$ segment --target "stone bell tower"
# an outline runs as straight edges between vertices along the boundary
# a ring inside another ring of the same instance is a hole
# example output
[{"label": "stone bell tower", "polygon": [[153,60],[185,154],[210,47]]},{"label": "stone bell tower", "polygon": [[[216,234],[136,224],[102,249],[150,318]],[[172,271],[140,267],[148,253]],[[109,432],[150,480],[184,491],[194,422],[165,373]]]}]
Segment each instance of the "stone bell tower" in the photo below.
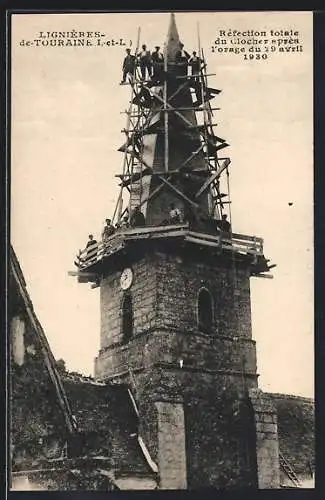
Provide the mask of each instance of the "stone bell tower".
[{"label": "stone bell tower", "polygon": [[[114,384],[127,384],[139,417],[139,432],[151,458],[157,464],[161,489],[181,489],[201,487],[231,488],[236,487],[279,487],[276,415],[258,388],[256,366],[256,350],[251,327],[250,276],[266,276],[270,268],[263,254],[263,241],[256,237],[236,234],[224,221],[226,214],[231,221],[228,187],[230,157],[220,157],[220,151],[228,146],[225,140],[215,135],[212,119],[214,109],[210,102],[220,91],[208,86],[203,51],[199,50],[197,66],[189,61],[180,40],[174,18],[172,14],[162,61],[143,81],[137,66],[133,75],[129,75],[132,98],[129,114],[131,124],[126,131],[126,141],[120,149],[125,155],[115,219],[118,223],[138,205],[145,217],[145,225],[119,228],[110,238],[100,243],[96,260],[80,259],[79,281],[93,281],[100,289],[101,328],[100,335],[100,350],[95,362],[95,377]],[[171,210],[179,209],[178,218],[171,217]],[[130,193],[126,202],[124,192]]]}]

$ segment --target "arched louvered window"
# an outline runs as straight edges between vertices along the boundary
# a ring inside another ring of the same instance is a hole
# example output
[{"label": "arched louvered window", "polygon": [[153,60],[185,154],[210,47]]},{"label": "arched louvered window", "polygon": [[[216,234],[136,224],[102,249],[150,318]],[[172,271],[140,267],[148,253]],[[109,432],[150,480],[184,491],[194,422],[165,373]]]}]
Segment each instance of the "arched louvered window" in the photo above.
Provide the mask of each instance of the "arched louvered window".
[{"label": "arched louvered window", "polygon": [[198,326],[199,330],[206,333],[210,333],[212,329],[213,323],[213,302],[211,294],[206,288],[201,288],[198,295],[197,310]]},{"label": "arched louvered window", "polygon": [[130,294],[126,294],[123,299],[122,306],[122,330],[123,338],[122,340],[124,344],[129,342],[131,340],[133,333],[133,311],[132,298]]}]

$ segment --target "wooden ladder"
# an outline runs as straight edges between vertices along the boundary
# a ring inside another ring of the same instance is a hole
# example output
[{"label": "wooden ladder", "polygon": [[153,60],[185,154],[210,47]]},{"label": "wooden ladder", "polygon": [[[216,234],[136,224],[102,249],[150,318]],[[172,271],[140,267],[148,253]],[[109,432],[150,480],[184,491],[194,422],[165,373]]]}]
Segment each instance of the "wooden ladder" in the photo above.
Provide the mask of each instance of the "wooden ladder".
[{"label": "wooden ladder", "polygon": [[298,488],[302,486],[293,468],[290,464],[280,452],[279,453],[280,467],[285,473],[294,485],[294,486]]}]

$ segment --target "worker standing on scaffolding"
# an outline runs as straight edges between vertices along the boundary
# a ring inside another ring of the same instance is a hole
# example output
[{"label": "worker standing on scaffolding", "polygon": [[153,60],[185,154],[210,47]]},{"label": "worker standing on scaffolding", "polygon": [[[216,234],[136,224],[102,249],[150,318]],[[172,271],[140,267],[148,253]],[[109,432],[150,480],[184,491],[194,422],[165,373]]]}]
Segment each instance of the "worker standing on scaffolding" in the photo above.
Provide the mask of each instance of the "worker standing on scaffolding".
[{"label": "worker standing on scaffolding", "polygon": [[146,108],[150,108],[152,103],[152,100],[150,92],[148,88],[143,85],[142,84],[140,90],[135,96],[132,102],[135,104],[142,106]]},{"label": "worker standing on scaffolding", "polygon": [[182,214],[179,208],[175,207],[175,204],[171,202],[170,207],[169,216],[169,220],[170,224],[180,224],[182,221]]},{"label": "worker standing on scaffolding", "polygon": [[152,72],[152,64],[150,51],[148,50],[147,49],[146,45],[142,45],[142,50],[139,55],[139,62],[142,80],[146,80],[146,69],[148,73],[148,78],[151,78]]},{"label": "worker standing on scaffolding", "polygon": [[129,223],[129,219],[127,215],[125,215],[122,220],[121,223],[121,229],[125,229],[129,228],[130,224]]},{"label": "worker standing on scaffolding", "polygon": [[114,227],[111,223],[111,219],[106,219],[106,224],[104,227],[102,234],[102,238],[103,242],[105,242],[107,241],[109,237],[113,235],[115,231]]},{"label": "worker standing on scaffolding", "polygon": [[189,65],[191,68],[191,77],[192,75],[195,79],[195,81],[198,81],[198,79],[200,72],[201,60],[197,55],[196,51],[193,51],[192,55],[189,59]]},{"label": "worker standing on scaffolding", "polygon": [[229,221],[227,219],[227,215],[223,213],[221,221],[219,219],[218,226],[221,232],[221,237],[222,239],[231,240],[231,225]]},{"label": "worker standing on scaffolding", "polygon": [[89,265],[97,261],[98,245],[97,241],[94,238],[92,234],[89,234],[89,239],[86,246],[86,264]]},{"label": "worker standing on scaffolding", "polygon": [[130,217],[130,226],[133,227],[138,227],[145,226],[145,219],[144,215],[141,211],[139,206],[136,206]]},{"label": "worker standing on scaffolding", "polygon": [[153,69],[152,78],[157,81],[160,81],[162,78],[164,66],[164,59],[163,55],[160,51],[160,47],[156,45],[154,53],[153,51],[151,55],[151,56],[153,67]]},{"label": "worker standing on scaffolding", "polygon": [[131,51],[128,47],[126,50],[126,55],[123,62],[123,74],[122,81],[119,83],[122,84],[126,83],[126,77],[129,76],[130,80],[133,81],[134,72],[136,63],[136,59],[134,55],[131,55]]},{"label": "worker standing on scaffolding", "polygon": [[223,213],[222,218],[219,223],[219,228],[220,226],[221,231],[229,233],[231,232],[231,226],[229,221],[227,219],[228,217],[225,213],[224,215]]},{"label": "worker standing on scaffolding", "polygon": [[188,68],[188,62],[190,58],[190,57],[189,53],[184,50],[184,44],[180,43],[180,50],[176,52],[175,59],[176,62],[178,66],[178,72],[179,76],[187,76]]}]

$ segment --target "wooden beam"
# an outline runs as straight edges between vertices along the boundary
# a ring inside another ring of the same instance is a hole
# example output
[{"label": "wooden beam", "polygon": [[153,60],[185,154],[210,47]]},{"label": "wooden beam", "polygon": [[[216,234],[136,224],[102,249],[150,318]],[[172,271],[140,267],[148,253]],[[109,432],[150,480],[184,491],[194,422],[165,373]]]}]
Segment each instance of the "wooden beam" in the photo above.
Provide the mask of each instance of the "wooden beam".
[{"label": "wooden beam", "polygon": [[[192,126],[193,124],[188,120],[180,113],[167,102],[166,105],[166,107],[175,112],[175,114],[181,118],[188,126]],[[163,99],[160,96],[156,95],[156,98],[163,104],[165,104]]]},{"label": "wooden beam", "polygon": [[[192,78],[192,75],[185,75],[183,76],[177,76],[174,78],[178,79],[182,79],[187,78],[189,80],[196,78],[193,76]],[[208,74],[205,76],[214,76],[217,74]],[[198,74],[196,77],[197,77],[200,75]]]},{"label": "wooden beam", "polygon": [[[209,109],[210,111],[221,110],[221,108],[219,107],[211,107],[210,105]],[[199,107],[195,107],[191,108],[194,109],[196,111],[207,111],[203,108]],[[218,124],[211,124],[212,126],[216,126]]]},{"label": "wooden beam", "polygon": [[185,81],[168,99],[167,102],[170,103],[170,102],[179,92],[187,87],[188,87],[188,81]]},{"label": "wooden beam", "polygon": [[217,94],[221,93],[221,90],[220,89],[216,89],[211,87],[206,87],[207,94],[208,93],[213,94]]},{"label": "wooden beam", "polygon": [[183,169],[203,148],[204,146],[202,143],[199,148],[198,148],[180,165],[179,170]]},{"label": "wooden beam", "polygon": [[[156,187],[147,198],[140,203],[140,207],[149,201],[156,195],[159,193],[164,186],[164,183],[161,183],[157,188]],[[158,176],[161,180],[163,178],[158,174]]]},{"label": "wooden beam", "polygon": [[209,186],[218,176],[219,175],[218,172],[215,172],[215,173],[211,175],[211,177],[207,179],[199,190],[195,195],[195,198],[198,198]]},{"label": "wooden beam", "polygon": [[191,200],[183,193],[177,188],[173,185],[166,179],[165,179],[162,177],[160,177],[163,182],[169,187],[176,192],[177,195],[182,198],[188,203],[198,210],[199,206]]},{"label": "wooden beam", "polygon": [[124,237],[128,238],[133,236],[140,237],[141,235],[148,234],[153,235],[151,234],[161,233],[168,234],[176,230],[181,230],[188,229],[189,226],[188,223],[178,223],[180,224],[175,224],[163,226],[162,225],[148,226],[133,228],[128,228],[124,233]]},{"label": "wooden beam", "polygon": [[128,234],[125,235],[126,240],[152,239],[164,238],[177,237],[184,236],[184,230],[180,229],[176,229],[172,232],[173,231],[169,231],[167,232],[163,231],[159,233],[137,233],[136,235]]},{"label": "wooden beam", "polygon": [[[199,125],[195,125],[191,127],[187,127],[190,129],[194,129],[201,130],[207,128],[208,126],[211,127],[219,125],[216,123],[212,124],[212,123],[207,125],[205,124]],[[203,107],[200,111],[204,111]]]},{"label": "wooden beam", "polygon": [[261,278],[273,279],[274,277],[273,275],[269,275],[262,273],[256,274],[258,273],[254,274],[256,273],[252,273],[253,278],[254,277]]},{"label": "wooden beam", "polygon": [[212,137],[218,141],[216,142],[225,143],[226,141],[226,140],[219,137],[215,135],[210,134],[210,137]]},{"label": "wooden beam", "polygon": [[[165,175],[169,176],[172,174],[176,174],[181,172],[182,170],[182,166],[178,168],[173,170],[170,170],[167,172],[158,171],[156,172],[153,171],[149,174],[154,177]],[[190,173],[204,173],[208,175],[209,175],[209,171],[201,168],[202,169],[191,169],[187,171]],[[120,178],[120,179],[129,178],[131,177],[131,174],[116,174],[113,176]],[[211,165],[211,169],[214,169],[214,166]],[[144,175],[145,171],[143,171]]]},{"label": "wooden beam", "polygon": [[73,277],[78,276],[79,278],[79,276],[87,278],[95,278],[98,276],[94,273],[91,273],[79,271],[68,271],[68,275]]},{"label": "wooden beam", "polygon": [[226,158],[223,164],[223,165],[220,166],[216,173],[218,174],[218,177],[220,177],[221,173],[229,166],[231,162],[230,158]]},{"label": "wooden beam", "polygon": [[[173,107],[166,110],[168,112],[174,112],[175,110],[180,111],[204,111],[204,109],[193,105],[193,107]],[[158,107],[157,111],[164,111],[163,108],[163,107],[159,108]],[[219,110],[222,108],[210,108],[213,110]]]},{"label": "wooden beam", "polygon": [[133,174],[129,175],[129,179],[124,179],[120,185],[121,186],[126,187],[133,183],[134,182],[138,181],[144,177],[152,174],[152,169],[147,167],[143,170],[138,172],[134,172]]}]

